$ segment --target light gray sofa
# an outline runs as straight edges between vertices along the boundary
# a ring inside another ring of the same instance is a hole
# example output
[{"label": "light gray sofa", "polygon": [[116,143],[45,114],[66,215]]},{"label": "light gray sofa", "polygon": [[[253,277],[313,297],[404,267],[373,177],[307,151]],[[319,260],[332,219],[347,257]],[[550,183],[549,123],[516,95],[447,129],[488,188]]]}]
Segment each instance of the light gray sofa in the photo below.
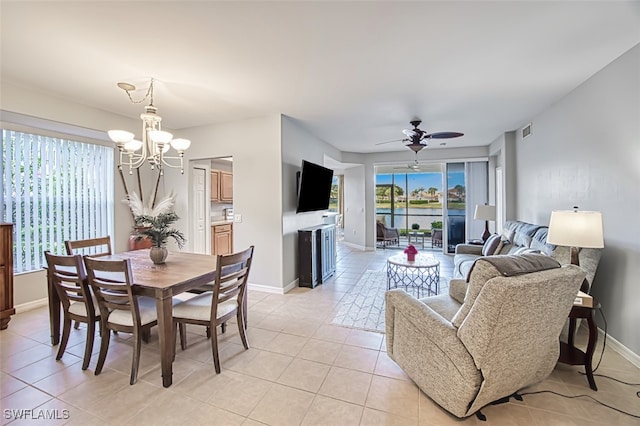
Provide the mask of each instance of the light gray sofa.
[{"label": "light gray sofa", "polygon": [[[545,379],[553,370],[559,355],[558,339],[577,292],[586,274],[581,268],[573,265],[560,266],[558,262],[548,256],[530,254],[521,256],[494,256],[477,260],[471,272],[467,297],[462,304],[449,293],[417,300],[400,289],[388,291],[386,295],[386,341],[388,354],[431,399],[457,417],[469,416],[491,402],[511,395],[522,388]],[[537,271],[519,275],[505,277],[504,259],[508,270],[515,274],[530,270]],[[544,268],[529,268],[541,264]]]},{"label": "light gray sofa", "polygon": [[[551,256],[561,264],[570,264],[570,247],[557,246],[547,243],[548,227],[520,221],[508,221],[504,224],[501,238],[502,242],[494,255],[519,254],[528,251],[538,251],[543,254]],[[453,278],[451,284],[456,289],[455,298],[462,303],[466,289],[466,280],[468,273],[476,259],[482,256],[483,246],[464,244],[458,244],[455,249]],[[596,271],[601,255],[601,249],[585,249],[580,249],[579,258],[580,266],[585,270],[587,283],[581,290],[588,293]]]}]

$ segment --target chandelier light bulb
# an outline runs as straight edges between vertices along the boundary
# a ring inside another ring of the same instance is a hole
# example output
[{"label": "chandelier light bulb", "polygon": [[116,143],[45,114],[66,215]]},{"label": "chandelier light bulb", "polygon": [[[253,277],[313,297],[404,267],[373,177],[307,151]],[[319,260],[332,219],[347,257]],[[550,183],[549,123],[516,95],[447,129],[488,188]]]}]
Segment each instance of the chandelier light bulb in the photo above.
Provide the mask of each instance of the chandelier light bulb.
[{"label": "chandelier light bulb", "polygon": [[190,146],[191,142],[190,140],[181,138],[179,138],[171,140],[171,145],[175,150],[179,152],[183,152],[187,150]]},{"label": "chandelier light bulb", "polygon": [[108,133],[109,138],[119,146],[122,146],[134,139],[134,134],[130,132],[122,130],[109,130]]},{"label": "chandelier light bulb", "polygon": [[162,153],[163,154],[164,154],[169,151],[170,147],[170,144],[156,143],[154,143],[154,154],[157,155],[159,155],[161,151]]},{"label": "chandelier light bulb", "polygon": [[149,136],[154,143],[159,144],[169,144],[174,136],[170,133],[165,131],[159,130],[152,130],[150,131],[149,132]]},{"label": "chandelier light bulb", "polygon": [[124,149],[128,152],[133,152],[137,151],[141,148],[143,144],[140,140],[133,139],[132,140],[124,144]]}]

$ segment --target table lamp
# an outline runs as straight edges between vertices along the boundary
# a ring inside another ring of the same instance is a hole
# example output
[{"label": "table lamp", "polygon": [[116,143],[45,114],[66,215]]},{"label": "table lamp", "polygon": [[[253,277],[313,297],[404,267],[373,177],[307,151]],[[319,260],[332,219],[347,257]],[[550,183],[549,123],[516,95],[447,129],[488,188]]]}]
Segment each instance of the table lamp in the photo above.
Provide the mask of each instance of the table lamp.
[{"label": "table lamp", "polygon": [[578,255],[581,248],[604,248],[602,216],[600,212],[592,211],[579,211],[577,206],[574,210],[566,211],[552,211],[548,230],[547,243],[570,247],[570,263],[579,266],[579,259]]},{"label": "table lamp", "polygon": [[496,207],[492,205],[481,205],[477,204],[475,210],[474,219],[479,220],[485,220],[485,230],[482,236],[482,240],[485,242],[489,238],[491,234],[488,227],[488,221],[494,221],[496,217]]}]

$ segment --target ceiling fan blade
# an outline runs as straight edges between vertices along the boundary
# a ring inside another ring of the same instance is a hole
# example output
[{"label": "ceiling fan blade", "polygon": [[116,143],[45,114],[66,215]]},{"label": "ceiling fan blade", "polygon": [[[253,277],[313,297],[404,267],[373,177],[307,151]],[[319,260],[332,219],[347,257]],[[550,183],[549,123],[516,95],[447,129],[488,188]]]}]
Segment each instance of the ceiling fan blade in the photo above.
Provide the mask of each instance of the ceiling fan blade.
[{"label": "ceiling fan blade", "polygon": [[407,129],[403,129],[402,132],[403,133],[409,138],[412,138],[418,134],[413,130]]},{"label": "ceiling fan blade", "polygon": [[377,143],[374,145],[381,145],[391,143],[397,142],[401,142],[408,141],[407,139],[398,139],[390,141],[389,141]]},{"label": "ceiling fan blade", "polygon": [[426,139],[443,139],[456,138],[464,135],[463,133],[455,132],[435,132],[437,133],[428,134],[423,137]]}]

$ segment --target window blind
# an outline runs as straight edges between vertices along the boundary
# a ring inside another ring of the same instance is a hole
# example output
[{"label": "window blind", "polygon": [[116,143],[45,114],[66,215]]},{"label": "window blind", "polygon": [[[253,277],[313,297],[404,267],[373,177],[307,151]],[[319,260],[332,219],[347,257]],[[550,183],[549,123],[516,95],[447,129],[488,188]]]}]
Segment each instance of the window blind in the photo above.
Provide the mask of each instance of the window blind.
[{"label": "window blind", "polygon": [[14,273],[26,272],[40,269],[45,265],[43,252],[47,250],[57,254],[65,254],[64,241],[112,235],[114,216],[114,167],[113,148],[87,143],[3,129],[2,134],[2,163],[0,170],[0,185],[3,189],[3,201],[0,207],[0,220],[14,224]]}]

